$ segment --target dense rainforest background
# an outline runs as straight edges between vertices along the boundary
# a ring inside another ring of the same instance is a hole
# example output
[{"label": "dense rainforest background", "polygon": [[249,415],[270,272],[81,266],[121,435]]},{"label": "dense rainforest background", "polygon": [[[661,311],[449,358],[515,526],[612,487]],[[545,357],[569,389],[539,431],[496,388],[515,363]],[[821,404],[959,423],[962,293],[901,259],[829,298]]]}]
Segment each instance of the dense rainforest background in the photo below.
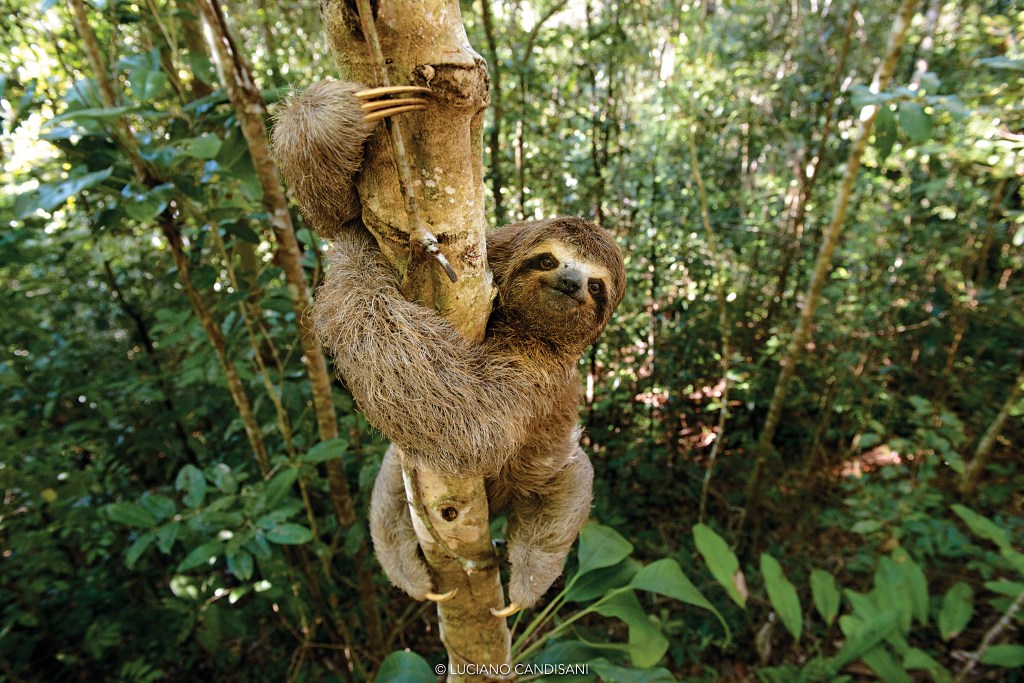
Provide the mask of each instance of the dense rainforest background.
[{"label": "dense rainforest background", "polygon": [[[586,444],[596,468],[594,517],[547,605],[516,622],[515,655],[523,662],[589,662],[590,674],[557,680],[1021,680],[1024,593],[1024,187],[1024,5],[1006,0],[887,2],[868,0],[621,2],[610,0],[477,1],[461,3],[469,39],[490,66],[492,93],[484,144],[493,223],[570,213],[593,218],[613,230],[626,256],[630,291],[609,329],[580,365]],[[0,681],[433,680],[430,665],[444,660],[434,611],[389,587],[367,548],[366,499],[386,444],[356,413],[341,381],[326,381],[319,350],[302,342],[305,299],[322,277],[325,247],[294,209],[279,212],[280,187],[247,142],[227,86],[251,80],[250,105],[266,119],[287,94],[336,73],[322,36],[317,3],[213,2],[206,0],[4,0],[0,35],[2,346],[0,369]],[[890,36],[901,12],[912,12],[901,54],[893,53]],[[215,47],[219,30],[233,37],[232,66]],[[876,76],[893,56],[891,80]]]}]

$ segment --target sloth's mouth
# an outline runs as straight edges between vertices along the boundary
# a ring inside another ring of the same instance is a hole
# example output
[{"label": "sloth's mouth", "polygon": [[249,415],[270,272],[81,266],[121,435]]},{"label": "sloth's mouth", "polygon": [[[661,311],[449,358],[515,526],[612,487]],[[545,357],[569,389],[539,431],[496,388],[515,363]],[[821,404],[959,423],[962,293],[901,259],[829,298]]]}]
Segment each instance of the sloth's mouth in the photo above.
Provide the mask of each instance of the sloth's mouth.
[{"label": "sloth's mouth", "polygon": [[545,288],[549,289],[555,295],[553,300],[557,303],[561,303],[565,304],[571,301],[578,305],[585,303],[586,298],[582,289],[572,292],[566,290],[558,286],[544,283]]}]

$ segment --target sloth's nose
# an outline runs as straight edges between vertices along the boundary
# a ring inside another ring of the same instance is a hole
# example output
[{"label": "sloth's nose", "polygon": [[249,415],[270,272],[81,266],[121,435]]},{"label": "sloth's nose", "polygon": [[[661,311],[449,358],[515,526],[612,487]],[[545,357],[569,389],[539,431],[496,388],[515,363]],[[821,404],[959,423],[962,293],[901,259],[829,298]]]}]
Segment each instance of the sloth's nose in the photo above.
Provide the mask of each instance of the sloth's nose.
[{"label": "sloth's nose", "polygon": [[576,273],[570,272],[566,272],[559,276],[559,279],[557,287],[558,290],[570,296],[575,294],[582,288],[582,282],[580,278]]}]

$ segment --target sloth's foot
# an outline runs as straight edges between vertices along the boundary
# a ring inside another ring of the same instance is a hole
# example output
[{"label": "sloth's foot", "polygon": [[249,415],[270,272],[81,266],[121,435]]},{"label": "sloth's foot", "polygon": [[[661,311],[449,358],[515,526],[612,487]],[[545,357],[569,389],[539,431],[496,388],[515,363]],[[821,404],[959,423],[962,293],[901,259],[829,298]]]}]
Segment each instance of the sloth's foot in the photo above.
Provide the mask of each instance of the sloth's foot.
[{"label": "sloth's foot", "polygon": [[[389,86],[362,90],[355,93],[355,97],[362,101],[360,107],[364,114],[364,118],[367,123],[374,123],[388,117],[409,112],[426,109],[428,99],[416,95],[426,95],[431,92],[429,88],[414,86]],[[392,95],[400,96],[392,99]]]}]

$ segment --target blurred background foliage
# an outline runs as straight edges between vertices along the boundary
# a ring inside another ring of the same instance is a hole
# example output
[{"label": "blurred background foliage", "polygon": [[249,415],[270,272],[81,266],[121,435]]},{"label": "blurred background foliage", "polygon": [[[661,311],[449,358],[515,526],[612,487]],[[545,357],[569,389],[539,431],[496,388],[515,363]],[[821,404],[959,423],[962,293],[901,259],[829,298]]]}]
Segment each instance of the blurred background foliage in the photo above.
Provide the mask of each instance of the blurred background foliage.
[{"label": "blurred background foliage", "polygon": [[[587,445],[597,469],[593,538],[607,539],[602,564],[581,552],[558,604],[598,599],[593,608],[545,615],[549,630],[528,628],[519,653],[530,661],[591,661],[603,680],[837,680],[840,676],[901,681],[1019,677],[1023,576],[1024,262],[1024,7],[1006,0],[926,1],[916,12],[892,81],[880,94],[868,90],[894,20],[894,5],[874,0],[661,3],[588,0],[462,2],[470,41],[490,64],[493,96],[484,140],[489,199],[495,224],[565,213],[594,217],[614,231],[626,255],[630,290],[613,324],[581,364]],[[341,436],[323,440],[280,248],[239,121],[224,90],[194,0],[4,0],[0,30],[2,346],[0,372],[0,681],[368,680],[390,652],[407,648],[442,662],[434,612],[389,588],[366,551],[365,507],[384,443],[357,415],[341,382],[332,387]],[[270,110],[288,93],[335,74],[321,31],[316,3],[224,3],[224,16]],[[879,108],[810,332],[767,452],[758,444],[865,105]],[[292,209],[302,268],[311,288],[321,277],[323,245]],[[330,464],[343,469],[359,521],[339,524],[326,472]],[[380,676],[417,671],[416,664],[392,657]],[[94,37],[103,73],[89,59],[87,33]],[[625,585],[648,591],[620,605]],[[749,485],[757,456],[765,474]]]}]

